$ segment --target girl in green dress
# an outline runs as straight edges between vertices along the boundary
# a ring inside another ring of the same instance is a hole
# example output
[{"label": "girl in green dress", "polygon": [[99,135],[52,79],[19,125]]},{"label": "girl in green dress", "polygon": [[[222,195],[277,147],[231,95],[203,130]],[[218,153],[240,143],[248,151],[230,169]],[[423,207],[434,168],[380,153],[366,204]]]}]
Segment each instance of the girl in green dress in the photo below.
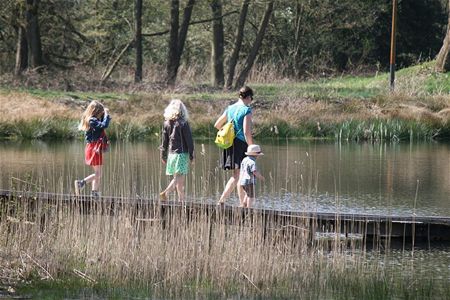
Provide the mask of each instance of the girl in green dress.
[{"label": "girl in green dress", "polygon": [[188,121],[188,113],[186,108],[182,101],[174,98],[165,109],[164,114],[164,121],[162,134],[161,157],[163,164],[166,164],[166,175],[174,176],[168,186],[160,194],[160,200],[167,200],[169,193],[176,189],[178,194],[179,201],[184,201],[184,188],[185,176],[189,170],[189,162],[193,164],[194,158],[194,145],[190,127]]}]

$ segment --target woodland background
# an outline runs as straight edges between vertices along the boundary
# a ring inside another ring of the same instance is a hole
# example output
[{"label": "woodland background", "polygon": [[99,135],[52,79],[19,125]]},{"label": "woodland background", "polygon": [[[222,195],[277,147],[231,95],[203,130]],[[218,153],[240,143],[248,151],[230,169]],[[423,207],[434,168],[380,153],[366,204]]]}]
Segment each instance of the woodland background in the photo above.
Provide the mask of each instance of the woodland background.
[{"label": "woodland background", "polygon": [[[237,88],[250,78],[262,82],[269,82],[334,76],[344,74],[363,74],[386,71],[389,67],[389,55],[392,1],[386,0],[299,0],[293,1],[243,0],[6,0],[1,0],[0,11],[0,71],[3,85],[32,85],[61,88],[65,90],[96,89],[110,85],[139,82],[162,88],[184,82],[217,87]],[[449,18],[447,0],[399,0],[398,4],[397,69],[436,58],[443,45]]]}]

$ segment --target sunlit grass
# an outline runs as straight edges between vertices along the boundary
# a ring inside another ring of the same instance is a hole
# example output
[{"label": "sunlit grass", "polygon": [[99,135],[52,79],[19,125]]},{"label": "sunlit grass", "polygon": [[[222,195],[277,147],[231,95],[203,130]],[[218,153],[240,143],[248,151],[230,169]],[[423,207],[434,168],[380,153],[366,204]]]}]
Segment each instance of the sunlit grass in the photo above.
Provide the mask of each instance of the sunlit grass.
[{"label": "sunlit grass", "polygon": [[407,140],[411,141],[418,140],[432,140],[439,132],[439,131],[426,124],[417,122],[396,120],[373,120],[368,122],[350,121],[339,124],[334,132],[336,139],[340,140],[353,141],[369,140],[372,141],[394,141]]},{"label": "sunlit grass", "polygon": [[[255,91],[255,100],[253,104],[256,138],[272,137],[291,138],[322,138],[333,139],[342,137],[341,131],[348,131],[343,135],[352,140],[372,140],[382,136],[393,140],[410,138],[428,140],[435,138],[446,139],[450,138],[449,132],[450,116],[450,74],[434,73],[434,62],[428,62],[397,71],[394,93],[389,90],[388,73],[380,73],[364,76],[345,76],[330,78],[322,78],[297,82],[290,80],[260,83],[254,82],[249,83]],[[223,112],[226,106],[237,99],[237,91],[224,91],[212,88],[205,84],[184,84],[171,89],[156,89],[149,91],[104,90],[94,91],[68,91],[32,88],[0,88],[0,138],[40,139],[45,138],[63,139],[74,137],[72,129],[67,128],[67,124],[76,122],[89,101],[95,99],[102,101],[110,110],[113,117],[113,138],[128,140],[147,140],[156,138],[162,122],[162,113],[170,98],[179,98],[184,101],[190,113],[193,132],[196,137],[213,138],[215,134],[214,122]],[[63,121],[63,129],[45,130],[52,126],[38,120],[49,120],[53,118]],[[369,134],[382,123],[384,128],[392,128],[392,134]],[[19,130],[14,129],[19,122],[23,128]]]},{"label": "sunlit grass", "polygon": [[55,90],[32,88],[15,88],[11,89],[3,86],[0,90],[0,94],[17,93],[15,92],[25,93],[29,94],[33,96],[50,100],[57,98],[67,97],[73,99],[83,101],[98,100],[102,101],[107,100],[115,100],[127,98],[128,96],[124,94],[115,92],[110,92],[106,93],[102,92],[93,92],[71,91]]},{"label": "sunlit grass", "polygon": [[322,79],[296,83],[274,84],[256,84],[254,85],[260,96],[265,99],[269,99],[275,101],[281,97],[285,99],[288,98],[307,98],[319,101],[337,99],[370,99],[386,92],[382,85],[384,79],[380,76],[375,77],[346,77],[331,79]]}]

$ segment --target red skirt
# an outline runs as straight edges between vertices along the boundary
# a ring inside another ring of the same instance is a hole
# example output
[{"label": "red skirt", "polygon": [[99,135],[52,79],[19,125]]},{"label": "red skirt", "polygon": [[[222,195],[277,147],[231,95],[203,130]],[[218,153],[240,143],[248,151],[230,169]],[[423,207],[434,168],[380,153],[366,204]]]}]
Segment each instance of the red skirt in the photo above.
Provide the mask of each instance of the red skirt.
[{"label": "red skirt", "polygon": [[86,165],[94,166],[101,165],[102,165],[103,161],[102,158],[102,154],[101,141],[97,141],[95,142],[87,143],[85,147],[85,161]]}]

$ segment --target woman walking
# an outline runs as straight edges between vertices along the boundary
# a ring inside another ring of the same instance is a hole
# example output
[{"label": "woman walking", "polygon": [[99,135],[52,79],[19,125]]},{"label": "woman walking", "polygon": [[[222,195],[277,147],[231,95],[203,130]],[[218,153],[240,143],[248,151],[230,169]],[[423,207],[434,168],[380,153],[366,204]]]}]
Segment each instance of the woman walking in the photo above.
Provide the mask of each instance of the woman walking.
[{"label": "woman walking", "polygon": [[[252,111],[249,106],[253,98],[253,90],[247,86],[240,88],[238,101],[233,104],[228,106],[224,112],[215,123],[214,127],[219,130],[229,121],[232,120],[233,122],[235,133],[235,138],[231,147],[223,151],[223,164],[222,166],[224,170],[233,170],[232,176],[230,177],[220,198],[217,204],[223,204],[237,185],[239,178],[241,161],[245,158],[248,145],[253,145],[252,130]],[[238,188],[238,194],[240,203],[243,203],[244,192],[241,185]]]}]

